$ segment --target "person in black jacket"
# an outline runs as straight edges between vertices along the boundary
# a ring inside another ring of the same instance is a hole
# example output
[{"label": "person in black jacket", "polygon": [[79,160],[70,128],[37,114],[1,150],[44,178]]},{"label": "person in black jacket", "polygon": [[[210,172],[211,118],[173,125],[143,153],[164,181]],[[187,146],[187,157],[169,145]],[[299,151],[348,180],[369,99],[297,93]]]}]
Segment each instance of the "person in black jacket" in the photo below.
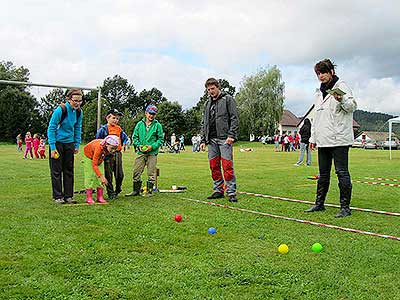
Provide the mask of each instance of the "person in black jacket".
[{"label": "person in black jacket", "polygon": [[298,166],[302,164],[304,157],[306,151],[307,154],[307,158],[306,162],[307,166],[311,165],[312,158],[310,149],[309,145],[309,141],[311,134],[311,123],[310,121],[307,117],[304,121],[304,123],[299,132],[301,138],[300,145],[300,155],[298,160],[296,164],[293,165]]},{"label": "person in black jacket", "polygon": [[[233,144],[236,139],[237,141],[238,125],[239,122],[236,104],[232,96],[220,90],[219,82],[214,78],[209,78],[205,84],[207,91],[210,96],[205,105],[202,123],[202,137],[201,148],[203,151],[208,143],[208,156],[213,182],[213,194],[207,198],[212,199],[223,198],[225,188],[230,202],[237,202],[236,191],[236,179],[233,166]],[[221,163],[223,170],[223,177],[221,170]]]}]

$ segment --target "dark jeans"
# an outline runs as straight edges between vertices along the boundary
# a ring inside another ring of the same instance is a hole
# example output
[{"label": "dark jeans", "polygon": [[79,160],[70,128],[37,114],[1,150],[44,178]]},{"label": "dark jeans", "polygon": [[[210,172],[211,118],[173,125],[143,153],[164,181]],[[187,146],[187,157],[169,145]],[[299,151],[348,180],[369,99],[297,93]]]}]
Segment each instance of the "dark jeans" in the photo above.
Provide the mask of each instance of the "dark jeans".
[{"label": "dark jeans", "polygon": [[340,192],[340,202],[341,206],[349,206],[351,198],[352,186],[350,175],[348,168],[348,158],[349,146],[339,146],[337,147],[328,147],[318,148],[319,177],[318,181],[317,190],[317,204],[323,204],[326,198],[326,195],[329,189],[332,160],[333,160],[335,167],[335,171],[338,178],[338,184]]},{"label": "dark jeans", "polygon": [[[119,194],[121,191],[122,184],[124,176],[122,165],[122,154],[119,150],[105,160],[104,163],[104,168],[105,176],[108,182],[107,188],[107,192],[108,196],[110,196],[115,193],[115,194]],[[113,183],[113,174],[115,177],[115,183],[116,187],[114,192]]]},{"label": "dark jeans", "polygon": [[[73,197],[74,175],[74,149],[75,151],[74,143],[64,143],[56,142],[56,148],[59,154],[60,155],[58,159],[51,158],[51,154],[49,154],[49,158],[50,170],[52,186],[53,198],[56,199],[64,198],[65,199]],[[62,191],[64,186],[64,192]]]}]

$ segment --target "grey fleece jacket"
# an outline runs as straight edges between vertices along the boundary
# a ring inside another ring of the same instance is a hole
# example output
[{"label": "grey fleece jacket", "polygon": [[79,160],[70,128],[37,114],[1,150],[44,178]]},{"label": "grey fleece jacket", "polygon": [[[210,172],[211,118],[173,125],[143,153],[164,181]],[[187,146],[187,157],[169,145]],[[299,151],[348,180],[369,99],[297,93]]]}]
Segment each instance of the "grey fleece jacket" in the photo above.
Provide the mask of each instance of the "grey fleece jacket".
[{"label": "grey fleece jacket", "polygon": [[217,138],[224,139],[230,137],[237,140],[238,131],[239,127],[239,121],[236,103],[231,95],[222,92],[217,100],[212,100],[210,97],[205,104],[203,116],[202,121],[202,143],[209,143],[210,111],[211,101],[217,101],[215,106]]}]

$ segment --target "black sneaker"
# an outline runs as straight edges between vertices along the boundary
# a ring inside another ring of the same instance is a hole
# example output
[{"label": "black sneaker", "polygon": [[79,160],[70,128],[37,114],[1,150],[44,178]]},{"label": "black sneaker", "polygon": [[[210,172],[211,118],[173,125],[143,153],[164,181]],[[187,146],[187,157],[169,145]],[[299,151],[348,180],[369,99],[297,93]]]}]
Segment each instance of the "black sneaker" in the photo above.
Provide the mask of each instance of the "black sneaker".
[{"label": "black sneaker", "polygon": [[325,211],[325,206],[323,205],[313,205],[312,207],[304,211],[304,212],[308,213],[310,212],[314,212]]},{"label": "black sneaker", "polygon": [[65,204],[65,202],[63,198],[58,198],[53,200],[55,204]]},{"label": "black sneaker", "polygon": [[109,200],[113,200],[117,198],[117,194],[109,194],[108,197]]},{"label": "black sneaker", "polygon": [[348,208],[343,208],[341,209],[340,209],[339,213],[334,217],[336,218],[340,218],[345,217],[351,215],[351,210]]},{"label": "black sneaker", "polygon": [[229,202],[238,202],[238,200],[236,196],[237,195],[229,195]]},{"label": "black sneaker", "polygon": [[213,194],[207,197],[207,199],[216,199],[223,198],[224,196],[222,193],[218,192],[214,192]]},{"label": "black sneaker", "polygon": [[69,197],[64,200],[65,204],[77,204],[77,201],[71,197]]}]

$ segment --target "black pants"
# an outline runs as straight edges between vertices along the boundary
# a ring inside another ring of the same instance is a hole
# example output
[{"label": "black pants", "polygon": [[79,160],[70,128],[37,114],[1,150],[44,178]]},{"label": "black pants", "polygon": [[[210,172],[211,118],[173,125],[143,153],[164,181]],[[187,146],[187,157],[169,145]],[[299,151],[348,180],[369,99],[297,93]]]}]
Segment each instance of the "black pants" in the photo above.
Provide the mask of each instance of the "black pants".
[{"label": "black pants", "polygon": [[348,168],[348,158],[349,146],[339,146],[337,147],[328,147],[318,148],[319,180],[318,178],[317,193],[317,205],[319,201],[322,205],[325,200],[327,193],[329,189],[331,168],[333,159],[335,167],[335,171],[338,178],[338,184],[340,192],[340,200],[341,206],[345,206],[350,204],[352,189],[352,185],[350,175]]},{"label": "black pants", "polygon": [[65,199],[73,197],[74,175],[74,152],[75,148],[74,143],[64,143],[56,142],[56,148],[59,154],[60,155],[58,159],[51,158],[51,153],[49,156],[49,160],[51,177],[53,198],[56,199],[64,198]]},{"label": "black pants", "polygon": [[[109,156],[104,162],[104,168],[105,176],[108,182],[107,188],[107,192],[108,196],[112,195],[113,194],[119,194],[121,191],[122,184],[124,176],[122,165],[122,154],[119,150],[112,155]],[[115,190],[114,192],[113,181],[113,174],[115,177]]]}]

